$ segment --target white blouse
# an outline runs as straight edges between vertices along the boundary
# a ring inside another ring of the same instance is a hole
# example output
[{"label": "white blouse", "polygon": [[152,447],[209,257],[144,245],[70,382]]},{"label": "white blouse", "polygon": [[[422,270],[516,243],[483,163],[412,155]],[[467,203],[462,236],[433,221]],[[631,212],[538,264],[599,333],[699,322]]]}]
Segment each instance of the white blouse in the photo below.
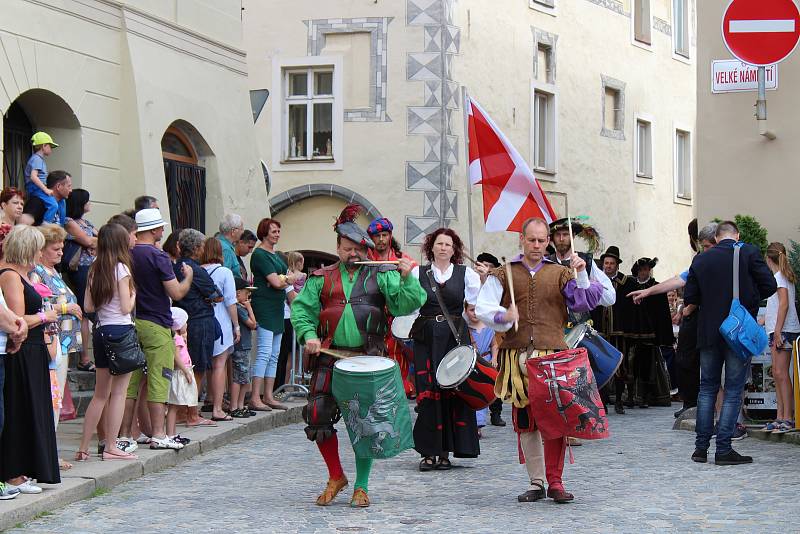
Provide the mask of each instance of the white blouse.
[{"label": "white blouse", "polygon": [[[481,287],[480,275],[467,265],[465,275],[465,301],[472,305],[476,304],[478,293]],[[452,277],[454,269],[454,264],[450,263],[447,269],[441,271],[435,264],[431,264],[432,272],[437,283],[442,284],[446,282]]]}]

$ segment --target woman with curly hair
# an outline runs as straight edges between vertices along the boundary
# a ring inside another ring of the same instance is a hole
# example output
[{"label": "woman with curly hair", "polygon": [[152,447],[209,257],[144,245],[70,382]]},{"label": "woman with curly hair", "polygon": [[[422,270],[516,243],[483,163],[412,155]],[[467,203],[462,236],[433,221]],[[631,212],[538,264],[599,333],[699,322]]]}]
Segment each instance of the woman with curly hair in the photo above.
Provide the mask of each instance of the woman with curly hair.
[{"label": "woman with curly hair", "polygon": [[[462,316],[465,302],[475,304],[480,286],[480,277],[474,270],[462,264],[463,252],[463,243],[457,234],[450,228],[439,228],[426,237],[422,250],[430,263],[420,269],[419,277],[421,286],[427,292],[427,298],[412,329],[414,340],[414,364],[416,371],[417,403],[418,416],[414,429],[415,449],[423,456],[419,466],[420,471],[447,470],[452,467],[448,457],[451,452],[458,458],[475,458],[480,454],[475,412],[451,392],[440,389],[435,380],[436,369],[447,352],[456,347],[457,343],[442,313],[450,315],[461,335],[462,342],[470,338]],[[443,311],[432,288],[435,283],[447,309]]]}]

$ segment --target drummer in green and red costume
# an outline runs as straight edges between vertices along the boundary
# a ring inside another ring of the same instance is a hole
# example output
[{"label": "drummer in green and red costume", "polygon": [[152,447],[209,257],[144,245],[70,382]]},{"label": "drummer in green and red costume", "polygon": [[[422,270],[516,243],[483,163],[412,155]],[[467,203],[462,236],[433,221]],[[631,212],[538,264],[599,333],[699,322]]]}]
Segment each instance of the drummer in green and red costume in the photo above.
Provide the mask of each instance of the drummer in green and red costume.
[{"label": "drummer in green and red costume", "polygon": [[[338,420],[339,410],[331,392],[332,371],[335,359],[319,350],[327,348],[361,354],[386,355],[385,336],[388,329],[385,310],[394,316],[410,314],[425,302],[426,296],[417,279],[411,275],[413,263],[405,258],[399,258],[399,265],[361,266],[353,262],[367,259],[368,250],[375,246],[367,233],[354,222],[360,208],[351,204],[342,213],[334,226],[337,236],[337,252],[340,261],[311,273],[301,293],[292,302],[291,320],[299,343],[304,344],[306,353],[313,356],[311,363],[312,377],[308,403],[302,414],[308,426],[304,429],[308,438],[316,442],[329,471],[329,478],[326,488],[316,501],[318,505],[328,505],[348,483],[341,466],[334,423]],[[356,477],[351,507],[369,507],[368,481],[373,459],[356,458]]]},{"label": "drummer in green and red costume", "polygon": [[[386,261],[394,261],[405,258],[412,262],[413,267],[412,274],[418,278],[419,272],[419,264],[405,253],[401,252],[393,236],[393,223],[387,218],[381,217],[373,220],[367,228],[367,232],[374,243],[374,248],[368,250],[368,256],[369,260]],[[403,382],[406,395],[410,396],[414,394],[414,381],[413,376],[409,376],[409,361],[413,360],[413,353],[405,344],[397,340],[390,331],[386,334],[387,355],[398,364]],[[391,330],[392,319],[391,315],[388,319],[388,325]]]}]

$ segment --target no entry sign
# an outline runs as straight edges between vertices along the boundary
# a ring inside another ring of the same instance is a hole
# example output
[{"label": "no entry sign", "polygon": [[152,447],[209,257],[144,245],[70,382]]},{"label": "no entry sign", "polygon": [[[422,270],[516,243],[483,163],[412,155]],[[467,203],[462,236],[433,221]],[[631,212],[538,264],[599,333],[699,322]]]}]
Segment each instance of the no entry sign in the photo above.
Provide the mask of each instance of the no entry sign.
[{"label": "no entry sign", "polygon": [[792,53],[800,37],[800,14],[794,0],[732,0],[725,12],[722,24],[723,38],[728,49],[735,57],[745,63],[757,66],[765,66],[780,62]]}]

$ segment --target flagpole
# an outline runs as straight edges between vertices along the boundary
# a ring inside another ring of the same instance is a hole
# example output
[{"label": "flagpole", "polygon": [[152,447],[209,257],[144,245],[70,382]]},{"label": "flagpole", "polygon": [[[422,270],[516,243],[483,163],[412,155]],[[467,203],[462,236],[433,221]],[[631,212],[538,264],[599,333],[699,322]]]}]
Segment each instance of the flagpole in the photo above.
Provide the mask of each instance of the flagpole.
[{"label": "flagpole", "polygon": [[[574,238],[572,225],[571,218],[568,213],[567,217],[570,241],[570,252],[573,256],[575,254],[574,247]],[[577,280],[577,269],[573,267],[574,275]],[[591,267],[587,265],[585,268],[590,269]],[[572,259],[570,259],[570,263],[572,263]],[[588,275],[588,270],[587,273]]]},{"label": "flagpole", "polygon": [[470,164],[469,157],[469,119],[467,109],[467,91],[466,86],[461,85],[462,99],[462,104],[464,120],[464,157],[465,161],[466,189],[468,216],[468,238],[470,255],[475,256],[473,237],[473,221],[472,198],[471,192],[472,188],[469,169]]}]

